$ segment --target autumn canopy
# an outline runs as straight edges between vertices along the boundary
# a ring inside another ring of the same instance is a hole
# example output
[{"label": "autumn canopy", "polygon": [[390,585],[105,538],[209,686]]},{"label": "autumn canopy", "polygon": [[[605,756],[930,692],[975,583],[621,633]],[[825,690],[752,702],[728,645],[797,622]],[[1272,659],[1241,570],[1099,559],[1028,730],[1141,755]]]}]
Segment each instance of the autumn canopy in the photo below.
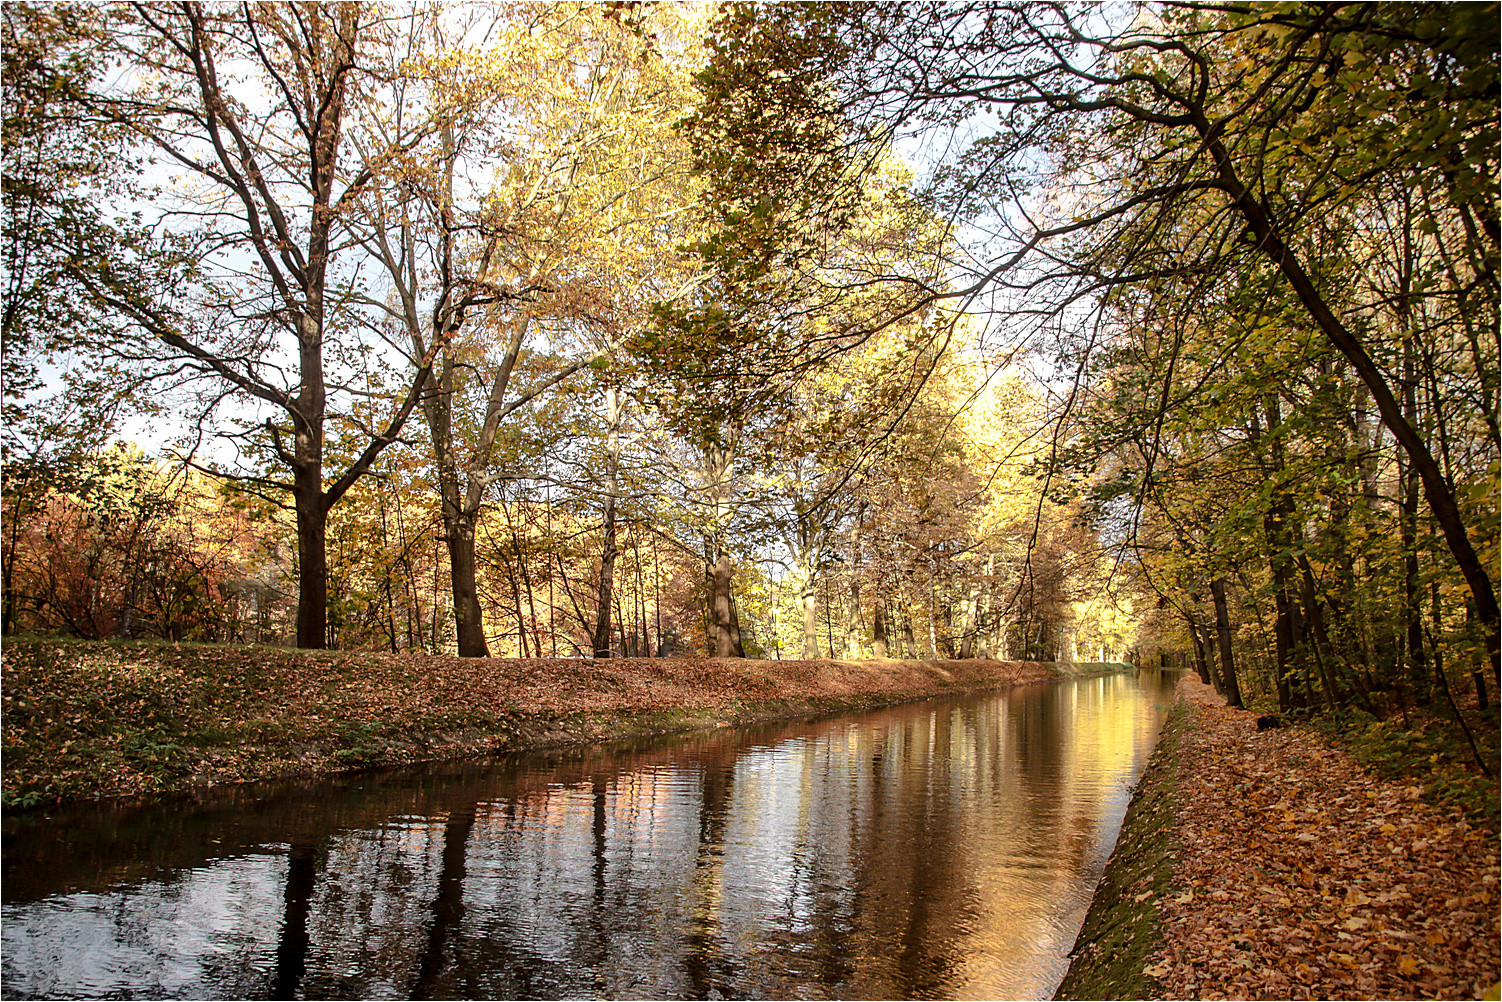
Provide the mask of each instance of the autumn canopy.
[{"label": "autumn canopy", "polygon": [[1498,90],[1495,4],[573,3],[390,5],[351,2],[4,6],[4,631],[517,657],[734,656],[1160,661],[1193,667],[1233,701],[1389,714],[1472,689],[1484,706],[1498,677]]}]

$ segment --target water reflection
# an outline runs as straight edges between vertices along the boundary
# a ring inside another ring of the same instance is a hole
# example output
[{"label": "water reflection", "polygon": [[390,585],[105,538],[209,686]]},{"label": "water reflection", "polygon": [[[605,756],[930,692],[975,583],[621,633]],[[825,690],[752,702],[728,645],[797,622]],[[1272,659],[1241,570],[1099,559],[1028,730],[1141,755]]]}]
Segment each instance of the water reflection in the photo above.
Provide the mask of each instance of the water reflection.
[{"label": "water reflection", "polygon": [[6,997],[311,998],[938,998],[1049,998],[1161,718],[1168,682],[1149,671],[901,707],[856,717],[756,728],[620,748],[591,748],[290,786],[245,788],[190,806],[177,801],[136,809],[87,809],[5,820],[2,985]]}]

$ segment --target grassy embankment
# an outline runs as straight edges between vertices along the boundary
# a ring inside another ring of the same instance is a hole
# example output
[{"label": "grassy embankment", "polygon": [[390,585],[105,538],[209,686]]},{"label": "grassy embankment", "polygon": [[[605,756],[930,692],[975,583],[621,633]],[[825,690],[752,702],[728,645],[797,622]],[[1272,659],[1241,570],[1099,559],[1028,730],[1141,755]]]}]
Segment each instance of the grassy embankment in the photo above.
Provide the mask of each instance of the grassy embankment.
[{"label": "grassy embankment", "polygon": [[700,659],[512,660],[187,644],[111,643],[19,639],[5,641],[3,653],[3,798],[10,810],[80,798],[164,792],[230,782],[301,775],[693,729],[851,709],[1119,669],[1126,666],[982,661],[765,661]]}]

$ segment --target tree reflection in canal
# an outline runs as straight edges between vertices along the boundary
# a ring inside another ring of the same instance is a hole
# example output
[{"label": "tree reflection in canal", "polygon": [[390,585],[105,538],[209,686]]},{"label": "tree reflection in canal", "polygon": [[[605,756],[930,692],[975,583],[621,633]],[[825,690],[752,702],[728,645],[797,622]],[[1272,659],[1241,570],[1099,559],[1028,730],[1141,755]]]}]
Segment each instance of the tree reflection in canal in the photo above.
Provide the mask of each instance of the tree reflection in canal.
[{"label": "tree reflection in canal", "polygon": [[593,747],[293,786],[240,788],[202,803],[82,809],[5,820],[3,985],[7,997],[48,996],[387,998],[1048,997],[1067,964],[1066,955],[1160,721],[1167,681],[1146,671],[899,707],[860,716],[719,732],[625,747]]}]

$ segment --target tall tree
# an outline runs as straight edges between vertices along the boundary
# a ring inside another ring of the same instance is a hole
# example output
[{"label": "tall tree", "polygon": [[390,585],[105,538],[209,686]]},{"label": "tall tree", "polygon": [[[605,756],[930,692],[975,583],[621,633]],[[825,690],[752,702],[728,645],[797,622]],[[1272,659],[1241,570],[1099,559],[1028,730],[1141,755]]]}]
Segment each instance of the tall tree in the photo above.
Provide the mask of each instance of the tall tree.
[{"label": "tall tree", "polygon": [[685,100],[694,57],[692,21],[669,9],[636,13],[599,5],[550,4],[498,7],[458,24],[442,9],[416,41],[407,63],[425,67],[407,81],[403,98],[379,152],[401,144],[404,115],[443,122],[434,142],[382,163],[367,153],[368,170],[400,180],[396,187],[372,186],[363,197],[358,239],[385,265],[393,295],[382,304],[406,338],[410,357],[438,356],[423,388],[422,406],[434,453],[450,567],[460,656],[486,656],[488,648],[478,594],[475,542],[478,519],[494,477],[519,472],[492,470],[498,432],[509,415],[592,364],[607,367],[610,348],[644,323],[649,305],[687,278],[671,249],[687,195],[686,156],[669,126]]},{"label": "tall tree", "polygon": [[138,289],[121,279],[129,260],[83,254],[71,260],[69,271],[99,305],[132,326],[146,340],[118,342],[117,355],[163,357],[179,372],[202,376],[212,388],[201,413],[205,421],[227,400],[239,409],[221,435],[245,448],[265,450],[291,474],[285,481],[258,471],[239,475],[289,495],[297,522],[299,589],[297,644],[317,648],[327,644],[326,525],[329,511],[397,436],[417,403],[433,360],[432,351],[411,359],[377,424],[362,428],[366,443],[343,470],[326,470],[324,444],[329,420],[349,420],[369,386],[363,333],[373,319],[352,308],[351,294],[364,281],[345,235],[345,217],[374,184],[392,181],[370,169],[372,160],[398,157],[441,131],[442,123],[424,117],[397,136],[388,133],[382,101],[402,73],[401,21],[370,5],[140,3],[113,10],[104,56],[135,69],[100,83],[77,99],[92,120],[127,131],[172,179],[155,207],[154,227],[191,245],[194,281]]}]

